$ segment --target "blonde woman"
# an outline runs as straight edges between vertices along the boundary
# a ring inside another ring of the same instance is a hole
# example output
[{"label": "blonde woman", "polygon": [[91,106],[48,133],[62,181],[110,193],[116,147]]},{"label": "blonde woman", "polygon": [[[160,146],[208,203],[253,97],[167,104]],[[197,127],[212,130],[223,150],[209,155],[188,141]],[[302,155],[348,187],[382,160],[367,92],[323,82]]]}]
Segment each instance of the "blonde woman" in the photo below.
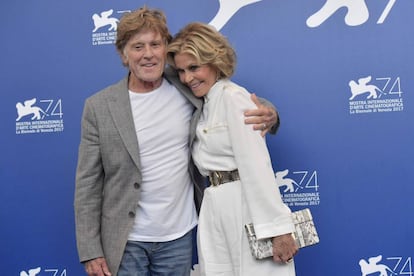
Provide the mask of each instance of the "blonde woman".
[{"label": "blonde woman", "polygon": [[[204,99],[203,111],[196,130],[196,138],[192,148],[193,159],[200,172],[205,176],[209,176],[211,184],[205,191],[199,217],[198,236],[198,253],[200,267],[203,275],[271,275],[286,276],[296,275],[292,259],[298,249],[291,234],[294,230],[290,209],[282,201],[275,179],[271,161],[265,140],[259,132],[244,124],[244,112],[255,106],[248,91],[230,80],[235,70],[236,54],[226,38],[209,25],[201,23],[191,23],[182,29],[168,46],[167,59],[169,64],[177,70],[180,80],[191,89],[195,96]],[[244,229],[244,224],[254,222],[258,239],[273,238],[273,258],[258,261],[251,255]]]}]

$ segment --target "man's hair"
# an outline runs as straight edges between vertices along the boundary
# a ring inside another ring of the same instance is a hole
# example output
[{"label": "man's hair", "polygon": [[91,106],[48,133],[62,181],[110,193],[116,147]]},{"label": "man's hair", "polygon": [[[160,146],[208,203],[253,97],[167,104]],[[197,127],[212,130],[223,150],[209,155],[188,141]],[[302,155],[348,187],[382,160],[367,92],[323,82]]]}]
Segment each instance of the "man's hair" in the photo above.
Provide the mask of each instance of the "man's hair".
[{"label": "man's hair", "polygon": [[146,31],[150,30],[160,34],[166,45],[170,42],[172,37],[168,29],[165,14],[160,10],[154,9],[150,9],[145,6],[141,8],[126,14],[121,18],[117,28],[117,38],[115,44],[118,52],[121,53],[131,37],[138,33],[142,31]]}]

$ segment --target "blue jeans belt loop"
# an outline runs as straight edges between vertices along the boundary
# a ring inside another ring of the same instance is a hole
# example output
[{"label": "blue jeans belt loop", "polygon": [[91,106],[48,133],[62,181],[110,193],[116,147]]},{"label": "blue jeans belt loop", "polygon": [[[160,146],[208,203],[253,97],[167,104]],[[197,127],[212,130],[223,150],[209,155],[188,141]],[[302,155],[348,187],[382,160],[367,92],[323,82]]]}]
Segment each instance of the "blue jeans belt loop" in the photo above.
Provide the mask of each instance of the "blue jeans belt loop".
[{"label": "blue jeans belt loop", "polygon": [[211,171],[209,177],[210,183],[212,186],[216,186],[229,182],[240,180],[240,178],[238,170],[236,169],[237,170],[229,171]]}]

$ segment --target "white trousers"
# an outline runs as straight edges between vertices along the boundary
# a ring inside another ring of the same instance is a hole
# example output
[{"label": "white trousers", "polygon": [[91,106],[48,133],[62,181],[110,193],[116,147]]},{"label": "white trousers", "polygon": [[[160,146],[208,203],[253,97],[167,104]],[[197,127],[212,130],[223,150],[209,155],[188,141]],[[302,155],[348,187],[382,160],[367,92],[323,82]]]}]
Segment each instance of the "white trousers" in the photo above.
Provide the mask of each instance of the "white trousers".
[{"label": "white trousers", "polygon": [[263,260],[257,260],[251,255],[244,227],[245,224],[251,222],[247,204],[241,188],[241,181],[237,181],[227,183],[214,187],[208,187],[205,191],[199,217],[198,230],[198,253],[201,275],[212,276],[267,276],[271,275],[282,276],[295,276],[294,262],[283,264],[273,262],[272,258],[268,258]]}]

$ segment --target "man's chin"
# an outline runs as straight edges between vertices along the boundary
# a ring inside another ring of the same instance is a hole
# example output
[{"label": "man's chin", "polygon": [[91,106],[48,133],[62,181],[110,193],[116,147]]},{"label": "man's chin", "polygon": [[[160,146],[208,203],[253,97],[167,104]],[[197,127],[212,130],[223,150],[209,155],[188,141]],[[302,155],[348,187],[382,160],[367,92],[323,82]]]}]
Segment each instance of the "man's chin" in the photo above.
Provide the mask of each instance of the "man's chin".
[{"label": "man's chin", "polygon": [[162,72],[156,72],[158,73],[146,74],[144,75],[142,79],[143,81],[148,82],[155,82],[159,81],[162,77]]},{"label": "man's chin", "polygon": [[149,78],[142,79],[142,83],[143,82],[145,86],[149,87],[156,88],[160,86],[162,81],[162,77],[160,75],[159,77]]}]

